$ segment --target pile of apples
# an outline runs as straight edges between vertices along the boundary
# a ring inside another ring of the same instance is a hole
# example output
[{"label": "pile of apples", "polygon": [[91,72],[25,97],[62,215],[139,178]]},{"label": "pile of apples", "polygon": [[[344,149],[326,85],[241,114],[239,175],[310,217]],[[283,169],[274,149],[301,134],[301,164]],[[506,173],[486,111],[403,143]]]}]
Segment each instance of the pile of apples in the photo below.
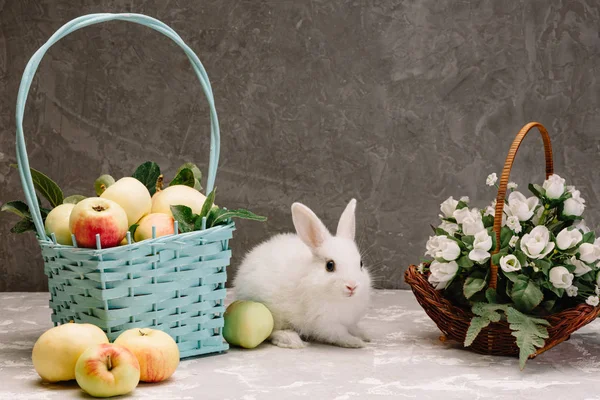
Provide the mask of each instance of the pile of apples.
[{"label": "pile of apples", "polygon": [[[174,221],[170,206],[175,205],[183,205],[191,208],[194,213],[200,213],[206,197],[196,189],[185,185],[174,185],[156,192],[153,196],[142,182],[132,177],[124,177],[115,182],[109,175],[104,175],[95,182],[96,193],[99,197],[86,198],[75,204],[61,204],[50,211],[45,221],[45,231],[50,237],[53,233],[57,243],[64,245],[77,245],[77,247],[97,248],[96,234],[100,237],[100,247],[105,248],[128,244],[127,233],[131,226],[137,225],[133,239],[137,242],[152,238],[153,226],[157,237],[174,234]],[[72,234],[77,242],[73,243]]]},{"label": "pile of apples", "polygon": [[34,368],[43,380],[51,382],[69,381],[75,379],[83,390],[94,397],[110,397],[129,393],[135,389],[139,382],[161,382],[171,377],[179,365],[180,357],[178,346],[171,336],[159,330],[134,328],[123,332],[111,345],[106,335],[101,329],[91,324],[68,323],[50,329],[40,336],[33,347],[32,358]]}]

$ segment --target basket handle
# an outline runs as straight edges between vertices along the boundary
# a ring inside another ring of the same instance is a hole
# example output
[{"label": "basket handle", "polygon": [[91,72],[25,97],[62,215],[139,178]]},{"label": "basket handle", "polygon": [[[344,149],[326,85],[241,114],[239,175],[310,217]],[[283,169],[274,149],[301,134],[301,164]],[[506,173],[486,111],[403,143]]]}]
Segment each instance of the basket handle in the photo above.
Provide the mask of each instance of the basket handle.
[{"label": "basket handle", "polygon": [[128,21],[147,26],[167,36],[183,49],[191,63],[194,71],[200,82],[210,108],[211,134],[210,156],[207,183],[207,193],[213,190],[218,164],[220,149],[220,136],[219,125],[211,85],[204,67],[195,53],[190,49],[179,35],[167,25],[158,20],[148,16],[140,14],[127,13],[119,14],[102,13],[100,14],[91,14],[76,18],[62,26],[48,40],[30,59],[24,71],[18,93],[16,108],[16,146],[17,160],[19,167],[19,173],[29,208],[40,240],[47,239],[30,171],[23,130],[23,119],[26,101],[33,78],[42,59],[47,50],[55,43],[68,34],[87,26],[114,20]]},{"label": "basket handle", "polygon": [[[497,254],[500,249],[500,242],[502,223],[502,218],[504,209],[507,186],[514,159],[521,143],[527,134],[532,128],[537,127],[542,137],[544,146],[546,166],[546,179],[553,174],[553,159],[551,143],[549,135],[544,126],[537,122],[531,122],[524,126],[519,132],[513,142],[509,150],[502,173],[496,201],[495,216],[493,229],[496,235],[496,247],[491,254]],[[495,289],[497,285],[498,266],[491,263],[491,274],[489,287]]]}]

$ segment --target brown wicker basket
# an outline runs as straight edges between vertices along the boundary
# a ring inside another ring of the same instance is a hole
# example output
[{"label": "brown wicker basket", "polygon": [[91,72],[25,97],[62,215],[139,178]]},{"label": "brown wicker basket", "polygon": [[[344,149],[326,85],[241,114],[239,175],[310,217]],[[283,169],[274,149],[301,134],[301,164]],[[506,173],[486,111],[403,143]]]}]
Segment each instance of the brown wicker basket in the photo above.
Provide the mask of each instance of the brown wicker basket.
[{"label": "brown wicker basket", "polygon": [[[470,311],[454,305],[429,283],[426,275],[419,273],[416,266],[411,265],[405,273],[405,281],[409,284],[419,303],[428,315],[436,324],[443,334],[440,340],[451,340],[463,343],[473,315]],[[543,318],[551,324],[547,327],[549,336],[543,347],[529,358],[532,358],[568,339],[572,333],[595,319],[600,314],[600,307],[593,307],[586,304],[581,304],[577,306]],[[547,130],[540,124],[536,122],[532,122],[523,127],[516,137],[509,151],[503,170],[500,182],[495,213],[494,228],[497,238],[497,246],[493,253],[499,252],[501,223],[504,202],[510,173],[517,151],[523,139],[533,127],[537,127],[542,136],[545,150],[546,172],[547,177],[553,174],[553,163],[551,143]],[[482,331],[468,349],[483,354],[507,356],[519,356],[519,349],[516,344],[516,339],[512,334],[507,322],[501,321],[496,323],[492,323]],[[498,267],[492,264],[489,287],[496,288],[497,281]]]}]

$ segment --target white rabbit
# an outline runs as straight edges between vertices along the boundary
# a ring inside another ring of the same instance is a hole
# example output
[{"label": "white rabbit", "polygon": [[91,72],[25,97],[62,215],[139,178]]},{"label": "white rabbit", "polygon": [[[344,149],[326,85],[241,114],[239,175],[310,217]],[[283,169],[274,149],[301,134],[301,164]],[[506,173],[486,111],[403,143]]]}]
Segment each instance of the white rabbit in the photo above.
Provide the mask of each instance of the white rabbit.
[{"label": "white rabbit", "polygon": [[352,348],[364,347],[369,338],[357,324],[368,308],[371,291],[371,278],[361,259],[355,240],[355,216],[356,200],[352,199],[342,214],[338,224],[336,236],[332,236],[318,217],[307,207],[300,203],[294,203],[291,208],[293,221],[297,234],[280,234],[257,246],[246,255],[234,280],[235,293],[238,300],[250,300],[262,303],[273,313],[274,329],[269,339],[276,346],[288,348],[303,348],[306,344],[301,338]]}]

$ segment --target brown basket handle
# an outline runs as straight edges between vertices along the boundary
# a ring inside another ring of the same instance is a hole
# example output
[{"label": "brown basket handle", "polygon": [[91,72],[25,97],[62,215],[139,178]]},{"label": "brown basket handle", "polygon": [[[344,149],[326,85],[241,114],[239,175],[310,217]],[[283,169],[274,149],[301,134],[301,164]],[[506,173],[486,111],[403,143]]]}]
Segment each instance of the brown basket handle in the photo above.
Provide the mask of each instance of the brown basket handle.
[{"label": "brown basket handle", "polygon": [[[537,122],[531,122],[524,126],[519,132],[513,142],[509,150],[501,176],[496,203],[494,224],[493,228],[496,235],[496,246],[491,255],[498,253],[500,249],[501,239],[502,218],[506,194],[507,186],[515,156],[523,140],[527,134],[532,128],[537,127],[543,139],[546,165],[546,179],[553,174],[553,160],[551,142],[547,131],[544,126]],[[489,283],[489,287],[495,289],[497,285],[498,266],[491,263],[491,275]]]}]

